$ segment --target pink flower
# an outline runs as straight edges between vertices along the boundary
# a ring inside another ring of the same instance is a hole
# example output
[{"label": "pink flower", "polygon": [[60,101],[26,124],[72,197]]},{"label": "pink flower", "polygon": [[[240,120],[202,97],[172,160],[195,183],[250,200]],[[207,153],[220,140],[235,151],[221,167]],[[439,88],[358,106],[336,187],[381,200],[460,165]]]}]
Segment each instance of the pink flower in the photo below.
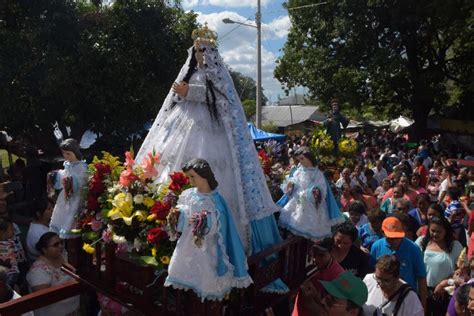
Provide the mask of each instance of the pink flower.
[{"label": "pink flower", "polygon": [[91,222],[91,229],[94,231],[98,231],[103,227],[103,223],[99,220],[98,221],[95,217]]},{"label": "pink flower", "polygon": [[102,240],[103,238],[104,242],[107,242],[108,243],[112,241],[112,231],[108,229],[105,229],[102,234]]},{"label": "pink flower", "polygon": [[125,161],[124,165],[128,168],[132,168],[134,166],[135,162],[133,158],[132,152],[128,151],[125,153]]},{"label": "pink flower", "polygon": [[155,167],[155,163],[159,163],[160,159],[160,154],[158,153],[154,155],[152,153],[148,153],[141,165],[142,168],[144,172],[144,178],[149,179],[156,176],[158,173]]},{"label": "pink flower", "polygon": [[119,183],[123,186],[125,187],[129,187],[131,184],[139,179],[133,172],[134,171],[130,168],[125,169],[127,170],[122,171],[122,172],[120,175]]}]

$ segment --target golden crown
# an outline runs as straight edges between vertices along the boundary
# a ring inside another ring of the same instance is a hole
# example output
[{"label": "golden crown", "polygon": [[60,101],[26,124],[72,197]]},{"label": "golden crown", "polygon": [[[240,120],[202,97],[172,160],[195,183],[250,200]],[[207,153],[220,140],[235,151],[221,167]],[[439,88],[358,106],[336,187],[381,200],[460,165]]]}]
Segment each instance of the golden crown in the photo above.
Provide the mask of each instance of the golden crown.
[{"label": "golden crown", "polygon": [[210,45],[215,46],[217,41],[217,34],[216,32],[209,29],[207,25],[207,22],[205,22],[203,27],[201,28],[195,29],[192,33],[192,40],[193,38],[195,44],[206,44]]}]

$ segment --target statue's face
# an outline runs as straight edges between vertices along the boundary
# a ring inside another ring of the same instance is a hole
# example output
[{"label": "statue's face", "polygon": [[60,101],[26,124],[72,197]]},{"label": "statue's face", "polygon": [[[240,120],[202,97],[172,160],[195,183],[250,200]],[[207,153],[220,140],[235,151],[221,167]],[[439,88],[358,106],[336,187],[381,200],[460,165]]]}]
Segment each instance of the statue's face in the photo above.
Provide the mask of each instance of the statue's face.
[{"label": "statue's face", "polygon": [[195,50],[195,57],[200,68],[201,67],[204,65],[203,48],[202,48],[198,45],[196,45]]},{"label": "statue's face", "polygon": [[62,154],[64,159],[67,161],[73,162],[78,160],[76,156],[73,151],[63,150],[62,149]]}]

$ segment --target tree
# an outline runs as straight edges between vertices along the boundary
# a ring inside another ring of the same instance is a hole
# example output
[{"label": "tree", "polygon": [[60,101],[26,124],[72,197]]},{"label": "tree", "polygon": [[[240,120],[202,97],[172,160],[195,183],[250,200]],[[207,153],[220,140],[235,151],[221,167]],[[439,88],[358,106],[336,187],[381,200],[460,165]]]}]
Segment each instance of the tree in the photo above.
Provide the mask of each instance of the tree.
[{"label": "tree", "polygon": [[[229,69],[230,74],[232,78],[237,92],[241,100],[256,100],[256,83],[254,79],[239,72]],[[263,92],[263,87],[262,90],[262,104],[263,106],[267,103],[268,99]]]},{"label": "tree", "polygon": [[256,114],[256,101],[254,98],[253,100],[245,99],[246,100],[242,100],[242,104],[247,121],[250,121],[252,117]]},{"label": "tree", "polygon": [[53,141],[51,123],[56,120],[63,126],[71,126],[73,137],[79,138],[85,130],[89,129],[101,134],[100,147],[119,152],[129,147],[133,137],[145,133],[143,126],[155,117],[170,87],[186,57],[188,48],[192,45],[190,34],[197,26],[194,12],[186,13],[178,4],[172,5],[156,0],[131,1],[117,0],[109,7],[95,3],[70,1],[38,1],[32,2],[10,1],[0,8],[0,95],[0,128],[6,128],[12,136],[26,136],[33,142],[40,142],[39,136]]},{"label": "tree", "polygon": [[[300,84],[307,87],[312,95],[322,100],[327,104],[332,97],[337,96],[351,108],[362,109],[368,107],[377,108],[379,113],[394,117],[407,111],[414,119],[419,131],[425,129],[428,113],[445,110],[448,103],[457,106],[466,114],[473,108],[473,81],[474,75],[472,61],[474,57],[472,24],[474,19],[472,2],[463,0],[443,1],[422,0],[418,1],[360,0],[346,1],[328,0],[326,5],[307,7],[303,10],[289,10],[292,26],[274,75],[289,89]],[[288,8],[312,3],[312,1],[300,1],[294,0],[287,3]]]}]

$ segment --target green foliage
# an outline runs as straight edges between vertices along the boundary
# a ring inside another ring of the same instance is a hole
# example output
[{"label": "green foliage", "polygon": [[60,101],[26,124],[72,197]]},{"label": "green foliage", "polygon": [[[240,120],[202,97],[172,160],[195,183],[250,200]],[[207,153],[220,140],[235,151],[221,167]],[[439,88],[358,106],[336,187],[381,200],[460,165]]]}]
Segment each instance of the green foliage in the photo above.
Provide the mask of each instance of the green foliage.
[{"label": "green foliage", "polygon": [[262,125],[262,130],[270,133],[277,133],[278,131],[278,126],[277,126],[272,122],[271,121],[263,124]]},{"label": "green foliage", "polygon": [[[368,109],[380,119],[384,116],[394,117],[408,110],[420,128],[425,126],[427,116],[431,110],[442,111],[448,102],[461,108],[464,115],[472,109],[473,83],[474,31],[472,27],[474,17],[473,2],[458,0],[451,1],[407,0],[398,1],[378,0],[354,0],[348,1],[328,0],[326,4],[298,10],[289,10],[292,26],[274,75],[282,82],[287,90],[299,85],[307,87],[312,95],[327,104],[331,98],[338,96],[346,108],[356,111]],[[290,1],[285,5],[292,7],[309,4],[314,1]]]},{"label": "green foliage", "polygon": [[[256,100],[256,83],[254,79],[239,72],[229,69],[230,74],[232,78],[237,92],[241,100]],[[262,105],[266,104],[268,100],[264,93],[262,88]]]},{"label": "green foliage", "polygon": [[99,147],[122,152],[131,143],[130,135],[144,133],[143,125],[155,117],[170,87],[187,55],[186,49],[192,45],[190,34],[196,26],[196,14],[184,12],[179,5],[170,6],[159,0],[132,1],[118,0],[110,7],[95,5],[87,2],[65,1],[36,1],[32,2],[10,1],[0,8],[0,96],[0,128],[6,128],[11,135],[28,137],[32,142],[43,143],[45,139],[53,141],[51,123],[57,120],[61,126],[70,125],[74,137],[79,138],[87,128],[101,134]]},{"label": "green foliage", "polygon": [[242,104],[247,121],[249,121],[256,113],[256,101],[255,99],[249,100],[250,99],[246,99],[242,101]]}]

